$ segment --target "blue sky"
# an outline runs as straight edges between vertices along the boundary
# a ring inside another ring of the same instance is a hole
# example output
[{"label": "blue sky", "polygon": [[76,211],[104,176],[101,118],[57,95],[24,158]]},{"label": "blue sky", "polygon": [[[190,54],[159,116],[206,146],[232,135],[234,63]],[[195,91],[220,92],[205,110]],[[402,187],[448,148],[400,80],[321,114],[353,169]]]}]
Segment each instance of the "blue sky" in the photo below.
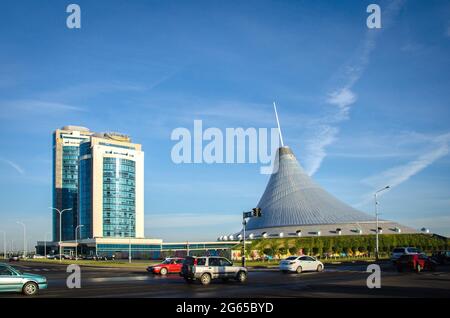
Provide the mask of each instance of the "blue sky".
[{"label": "blue sky", "polygon": [[366,26],[366,8],[372,1],[75,1],[81,8],[81,30],[71,30],[66,27],[66,7],[71,1],[10,1],[2,3],[0,18],[0,141],[0,230],[7,230],[9,244],[14,240],[17,248],[22,243],[19,219],[28,225],[29,246],[51,231],[51,135],[54,129],[68,124],[83,125],[95,131],[118,131],[129,134],[145,151],[145,199],[146,235],[167,240],[214,240],[218,236],[240,230],[240,212],[256,206],[269,177],[259,173],[260,164],[173,164],[170,155],[175,142],[170,140],[171,131],[179,126],[192,129],[194,119],[202,119],[204,127],[276,127],[271,102],[277,100],[285,140],[314,179],[338,198],[368,213],[373,213],[372,192],[388,183],[394,187],[380,198],[381,216],[418,228],[425,226],[440,234],[450,235],[450,104],[450,3],[446,1],[378,1],[382,11],[382,30],[368,30]]}]

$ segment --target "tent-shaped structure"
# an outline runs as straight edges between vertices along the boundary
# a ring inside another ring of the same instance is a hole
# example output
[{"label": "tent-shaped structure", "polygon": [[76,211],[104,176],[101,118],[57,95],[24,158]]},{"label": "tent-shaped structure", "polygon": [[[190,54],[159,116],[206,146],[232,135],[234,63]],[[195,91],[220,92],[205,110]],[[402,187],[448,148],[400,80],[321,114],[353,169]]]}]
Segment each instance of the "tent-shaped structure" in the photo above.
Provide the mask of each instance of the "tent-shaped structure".
[{"label": "tent-shaped structure", "polygon": [[[337,199],[315,182],[305,172],[289,147],[283,146],[278,149],[273,173],[270,178],[266,188],[257,206],[262,209],[262,216],[249,219],[246,227],[247,233],[250,237],[258,237],[299,235],[323,235],[366,234],[375,233],[376,225],[375,217],[362,212]],[[413,233],[417,231],[390,221],[380,220],[379,225],[381,232],[388,233]]]}]

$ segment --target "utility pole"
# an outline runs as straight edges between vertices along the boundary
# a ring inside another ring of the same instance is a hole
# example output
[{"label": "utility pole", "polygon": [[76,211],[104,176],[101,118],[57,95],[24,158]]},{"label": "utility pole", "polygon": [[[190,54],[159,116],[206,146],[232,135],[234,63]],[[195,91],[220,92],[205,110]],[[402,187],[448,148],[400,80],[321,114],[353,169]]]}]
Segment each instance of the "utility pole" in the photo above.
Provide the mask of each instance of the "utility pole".
[{"label": "utility pole", "polygon": [[375,206],[376,224],[376,244],[375,255],[377,262],[379,259],[379,218],[378,207],[377,194],[381,192],[390,188],[389,184],[388,186],[385,187],[379,190],[374,193]]},{"label": "utility pole", "polygon": [[4,256],[4,260],[6,260],[6,253],[7,255],[6,248],[6,231],[0,231],[1,232],[3,233],[3,244],[4,254],[3,252]]},{"label": "utility pole", "polygon": [[78,229],[79,229],[85,225],[78,225],[75,230],[75,240],[76,244],[75,249],[75,256],[76,254],[75,260],[78,260],[78,242],[77,237]]},{"label": "utility pole", "polygon": [[17,221],[17,223],[23,226],[23,247],[24,245],[23,250],[23,258],[26,258],[27,250],[26,233],[26,226],[23,222]]},{"label": "utility pole", "polygon": [[243,223],[242,221],[243,229],[243,244],[242,253],[243,251],[242,258],[242,266],[245,267],[246,265],[246,258],[245,254],[246,248],[245,250],[246,230],[246,226],[247,222],[246,220],[247,218],[256,217],[261,217],[261,208],[253,208],[252,211],[244,212],[243,213]]}]

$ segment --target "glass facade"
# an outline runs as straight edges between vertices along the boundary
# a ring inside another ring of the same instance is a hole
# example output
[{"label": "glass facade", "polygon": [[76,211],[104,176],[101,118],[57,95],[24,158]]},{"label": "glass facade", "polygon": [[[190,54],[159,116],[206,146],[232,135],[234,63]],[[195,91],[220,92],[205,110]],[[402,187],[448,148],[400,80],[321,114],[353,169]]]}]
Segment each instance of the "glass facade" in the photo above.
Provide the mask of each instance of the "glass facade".
[{"label": "glass facade", "polygon": [[136,181],[135,172],[135,162],[131,160],[116,158],[105,157],[103,160],[103,237],[135,237],[136,232],[135,203],[136,205],[135,192]]},{"label": "glass facade", "polygon": [[79,224],[83,225],[79,230],[78,236],[82,239],[91,238],[92,234],[92,158],[82,158],[83,156],[91,153],[90,148],[90,144],[91,143],[87,142],[80,145],[79,177],[79,202],[78,200],[79,208]]},{"label": "glass facade", "polygon": [[74,240],[74,230],[77,224],[77,204],[78,182],[78,166],[79,146],[63,146],[62,159],[62,178],[61,201],[61,205],[60,210],[72,208],[72,210],[63,212],[62,217],[62,240]]}]

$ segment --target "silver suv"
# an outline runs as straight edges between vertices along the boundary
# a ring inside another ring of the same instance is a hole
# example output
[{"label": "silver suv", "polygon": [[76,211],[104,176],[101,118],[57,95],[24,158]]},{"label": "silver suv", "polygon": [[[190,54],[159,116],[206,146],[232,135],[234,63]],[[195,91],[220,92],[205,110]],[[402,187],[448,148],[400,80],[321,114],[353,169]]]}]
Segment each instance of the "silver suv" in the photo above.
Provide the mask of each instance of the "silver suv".
[{"label": "silver suv", "polygon": [[227,259],[222,257],[186,257],[183,264],[180,274],[188,283],[198,280],[204,285],[208,285],[212,279],[221,279],[225,281],[230,279],[234,279],[242,283],[247,280],[247,269],[244,267],[232,265],[234,264]]}]

